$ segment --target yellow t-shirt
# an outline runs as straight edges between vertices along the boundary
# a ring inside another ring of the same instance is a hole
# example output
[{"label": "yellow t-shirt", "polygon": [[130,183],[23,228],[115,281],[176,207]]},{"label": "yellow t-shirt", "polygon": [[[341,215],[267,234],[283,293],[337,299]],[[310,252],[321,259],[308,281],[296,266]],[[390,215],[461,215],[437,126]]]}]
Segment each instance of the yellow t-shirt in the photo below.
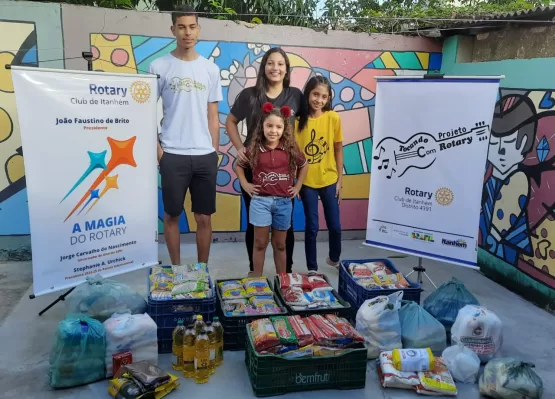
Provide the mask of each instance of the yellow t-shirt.
[{"label": "yellow t-shirt", "polygon": [[304,153],[309,165],[308,173],[303,185],[313,188],[320,188],[328,186],[337,182],[338,178],[338,173],[336,164],[334,143],[343,142],[343,135],[341,121],[339,114],[333,111],[328,111],[316,118],[309,118],[306,127],[300,132],[298,132],[299,121],[297,120],[295,124],[295,135],[297,143],[300,148]]}]

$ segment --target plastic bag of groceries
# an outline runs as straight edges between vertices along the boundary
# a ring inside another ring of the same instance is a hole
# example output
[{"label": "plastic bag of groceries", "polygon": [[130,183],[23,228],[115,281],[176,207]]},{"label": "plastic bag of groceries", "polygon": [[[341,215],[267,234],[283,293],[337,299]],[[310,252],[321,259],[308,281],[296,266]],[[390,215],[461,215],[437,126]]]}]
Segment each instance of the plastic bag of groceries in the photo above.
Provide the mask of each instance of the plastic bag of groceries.
[{"label": "plastic bag of groceries", "polygon": [[125,313],[121,314],[115,314],[104,322],[104,327],[106,334],[106,351],[105,355],[106,369],[106,377],[113,377],[113,365],[112,356],[119,353],[127,352],[131,352],[133,363],[140,361],[148,361],[155,365],[158,365],[158,352],[157,325],[148,314],[136,314]]},{"label": "plastic bag of groceries", "polygon": [[446,347],[446,336],[445,327],[430,314],[415,302],[409,301],[407,302],[403,301],[403,305],[399,311],[399,317],[401,325],[402,339],[402,344],[404,348],[430,348],[434,354],[440,354]]},{"label": "plastic bag of groceries", "polygon": [[540,399],[543,394],[543,383],[541,379],[532,369],[534,365],[515,358],[498,358],[490,361],[485,367],[484,372],[480,378],[479,385],[479,390],[480,394],[497,399]]},{"label": "plastic bag of groceries", "polygon": [[49,366],[49,383],[52,388],[67,388],[91,383],[105,378],[105,351],[106,347],[104,326],[98,321],[80,314],[68,314],[66,318],[58,323],[55,335],[55,343],[50,353]]},{"label": "plastic bag of groceries", "polygon": [[403,294],[402,290],[387,296],[379,296],[365,301],[359,309],[356,316],[356,329],[365,339],[368,344],[368,359],[376,359],[381,351],[388,351],[402,348],[401,333],[401,326],[398,311],[401,306],[401,301]]},{"label": "plastic bag of groceries", "polygon": [[461,343],[477,354],[481,362],[486,362],[500,355],[503,340],[502,327],[502,323],[495,313],[483,307],[471,305],[468,305],[461,309],[451,330],[451,339],[454,344]]},{"label": "plastic bag of groceries", "polygon": [[449,333],[451,327],[455,321],[460,309],[467,305],[481,305],[474,295],[467,290],[463,283],[455,278],[443,284],[427,297],[423,305],[424,309],[445,326],[447,333]]},{"label": "plastic bag of groceries", "polygon": [[451,374],[456,381],[468,384],[472,384],[476,383],[479,374],[480,366],[480,360],[477,354],[470,349],[466,347],[461,343],[454,345],[447,348],[443,351],[442,356]]},{"label": "plastic bag of groceries", "polygon": [[105,279],[98,275],[93,277],[87,277],[85,282],[77,286],[74,291],[67,296],[65,301],[67,311],[81,313],[103,322],[114,314],[129,311],[133,314],[141,314],[146,312],[146,302],[143,296],[132,290],[126,285],[113,280]]}]

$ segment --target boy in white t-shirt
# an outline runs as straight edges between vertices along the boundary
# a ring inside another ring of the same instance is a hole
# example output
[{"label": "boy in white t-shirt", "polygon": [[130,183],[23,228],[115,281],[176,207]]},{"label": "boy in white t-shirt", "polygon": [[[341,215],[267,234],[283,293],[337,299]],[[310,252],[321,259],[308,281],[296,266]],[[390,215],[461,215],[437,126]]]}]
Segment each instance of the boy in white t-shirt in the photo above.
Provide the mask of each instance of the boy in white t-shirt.
[{"label": "boy in white t-shirt", "polygon": [[171,30],[176,39],[176,50],[152,62],[150,66],[150,72],[159,75],[158,86],[158,97],[162,96],[163,112],[163,121],[158,144],[158,157],[162,186],[162,194],[165,213],[164,222],[164,234],[172,264],[181,264],[180,251],[180,233],[178,223],[183,208],[186,191],[190,190],[192,208],[197,226],[196,234],[198,262],[208,262],[212,233],[211,216],[216,210],[216,179],[218,167],[219,127],[218,102],[222,100],[222,92],[220,78],[220,71],[217,65],[197,53],[195,49],[200,31],[197,12],[190,6],[183,6],[172,13],[172,23]]}]

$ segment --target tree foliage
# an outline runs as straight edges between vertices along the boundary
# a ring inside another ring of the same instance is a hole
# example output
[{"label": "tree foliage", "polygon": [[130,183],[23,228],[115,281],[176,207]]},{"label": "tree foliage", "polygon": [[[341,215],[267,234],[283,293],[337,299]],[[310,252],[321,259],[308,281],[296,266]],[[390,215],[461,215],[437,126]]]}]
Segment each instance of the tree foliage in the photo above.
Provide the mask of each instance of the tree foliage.
[{"label": "tree foliage", "polygon": [[[440,27],[448,24],[448,20],[456,18],[478,20],[496,13],[510,13],[548,5],[550,0],[458,0],[456,4],[454,0],[325,0],[322,12],[318,12],[319,0],[142,0],[151,10],[170,11],[182,4],[189,4],[205,17],[219,19],[244,21],[249,23],[297,26],[325,29],[337,29],[370,32],[396,33],[426,27]],[[136,8],[141,0],[64,0],[68,3],[90,5],[101,7],[131,9]]]}]

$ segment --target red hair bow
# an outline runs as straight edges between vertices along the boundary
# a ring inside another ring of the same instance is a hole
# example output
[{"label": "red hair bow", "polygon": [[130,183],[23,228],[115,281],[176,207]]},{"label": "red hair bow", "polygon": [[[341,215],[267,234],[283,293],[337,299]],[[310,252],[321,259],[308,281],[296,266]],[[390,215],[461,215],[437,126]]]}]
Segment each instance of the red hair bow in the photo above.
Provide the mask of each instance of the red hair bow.
[{"label": "red hair bow", "polygon": [[262,109],[263,113],[267,114],[271,112],[272,111],[274,107],[272,103],[268,102],[267,102],[263,105]]},{"label": "red hair bow", "polygon": [[282,106],[280,110],[281,113],[284,118],[289,118],[291,115],[291,109],[287,106]]}]

